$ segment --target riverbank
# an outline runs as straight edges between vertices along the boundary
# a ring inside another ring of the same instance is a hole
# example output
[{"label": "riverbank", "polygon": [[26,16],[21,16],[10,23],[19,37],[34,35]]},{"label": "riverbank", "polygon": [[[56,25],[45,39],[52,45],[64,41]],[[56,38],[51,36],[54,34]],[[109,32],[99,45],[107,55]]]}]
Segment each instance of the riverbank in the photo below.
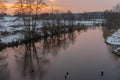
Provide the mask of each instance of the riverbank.
[{"label": "riverbank", "polygon": [[114,31],[111,35],[106,38],[106,43],[107,43],[112,46],[112,52],[118,55],[119,57],[120,55],[120,29],[116,30],[118,31]]},{"label": "riverbank", "polygon": [[[28,32],[25,25],[24,24],[24,23],[21,18],[15,17],[2,17],[4,18],[0,19],[1,24],[0,25],[0,50],[1,50],[7,47],[16,46],[20,44],[22,44],[30,41],[35,39],[35,41],[40,39],[41,38],[45,38],[49,36],[51,36],[63,34],[75,31],[77,30],[78,31],[86,29],[88,26],[92,26],[102,24],[103,21],[105,21],[101,19],[97,19],[89,21],[73,21],[72,24],[73,22],[72,26],[68,24],[69,22],[70,21],[66,21],[64,25],[62,20],[61,22],[60,20],[60,24],[59,22],[60,25],[54,25],[54,27],[50,25],[50,22],[52,25],[53,21],[52,23],[51,20],[48,21],[49,25],[43,25],[44,21],[46,22],[44,19],[43,22],[40,20],[36,20],[35,30],[35,34],[33,35],[32,35],[28,33],[26,32]],[[26,38],[26,36],[32,36],[32,38]],[[30,29],[34,27],[31,27],[31,22],[29,26]],[[29,31],[32,32],[32,30]]]},{"label": "riverbank", "polygon": [[[0,43],[1,47],[0,45],[0,50],[2,50],[7,47],[12,47],[17,46],[22,44],[26,44],[32,41],[36,42],[40,40],[41,39],[47,39],[48,37],[59,36],[63,34],[70,33],[74,33],[72,32],[78,31],[79,32],[81,30],[85,30],[88,28],[84,26],[72,27],[68,26],[70,27],[66,26],[64,26],[65,28],[65,30],[63,31],[60,29],[61,32],[59,34],[59,32],[57,29],[53,31],[58,31],[58,32],[51,33],[51,29],[47,29],[46,28],[47,32],[43,30],[45,29],[41,28],[41,32],[37,32],[36,34],[32,35],[27,35],[27,38],[26,35],[19,33],[11,35],[6,36],[2,38],[1,39]],[[32,36],[31,38],[29,37]]]},{"label": "riverbank", "polygon": [[[64,74],[68,71],[71,75],[72,73],[72,79],[75,80],[90,80],[101,79],[100,75],[100,71],[104,71],[106,74],[103,79],[104,80],[119,80],[119,67],[118,67],[120,62],[118,58],[109,52],[108,48],[109,47],[105,45],[104,40],[102,33],[101,27],[91,27],[84,31],[83,30],[78,33],[67,33],[65,39],[64,37],[64,33],[61,37],[57,37],[40,40],[32,45],[33,44],[24,45],[20,45],[17,47],[13,47],[7,48],[0,52],[1,57],[1,63],[2,67],[0,69],[2,72],[0,77],[3,79],[8,78],[10,78],[5,80],[16,80],[16,76],[21,80],[34,80],[32,79],[41,80],[39,79],[48,80],[59,80],[57,79],[63,80],[64,78]],[[29,74],[31,71],[31,66],[29,65],[32,65],[33,75]],[[23,74],[23,69],[24,69],[26,76],[21,74],[22,72]],[[80,76],[79,74],[83,75],[82,74],[84,73],[85,76]],[[9,72],[5,72],[6,70],[11,71]],[[42,79],[40,75],[41,75],[44,74],[44,76],[42,76]],[[12,74],[12,75],[9,74],[13,73]],[[17,74],[15,73],[18,72]],[[6,76],[1,76],[4,75]],[[62,77],[60,76],[63,75]],[[34,74],[35,72],[35,76]]]}]

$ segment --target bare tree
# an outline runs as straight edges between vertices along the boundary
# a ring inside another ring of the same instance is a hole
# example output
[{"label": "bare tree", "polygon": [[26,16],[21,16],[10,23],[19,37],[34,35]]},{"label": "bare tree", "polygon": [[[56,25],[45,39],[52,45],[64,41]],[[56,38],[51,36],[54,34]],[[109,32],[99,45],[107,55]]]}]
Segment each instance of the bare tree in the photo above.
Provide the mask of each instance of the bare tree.
[{"label": "bare tree", "polygon": [[41,13],[42,9],[42,8],[46,6],[44,2],[42,1],[44,0],[18,0],[18,2],[12,7],[16,8],[16,13],[19,14],[20,17],[22,18],[25,30],[24,32],[25,36],[25,38],[29,38],[27,39],[32,38],[33,38],[36,33],[36,29],[38,20],[38,18],[37,18],[40,13]]},{"label": "bare tree", "polygon": [[0,14],[6,13],[5,12],[7,9],[6,5],[3,3],[7,1],[4,0],[0,0]]},{"label": "bare tree", "polygon": [[106,25],[108,28],[109,29],[116,29],[120,28],[119,25],[120,27],[120,3],[119,3],[110,10],[105,11],[104,13],[104,17],[106,20]]},{"label": "bare tree", "polygon": [[115,6],[112,7],[114,8],[110,11],[115,12],[120,12],[120,3],[119,3]]}]

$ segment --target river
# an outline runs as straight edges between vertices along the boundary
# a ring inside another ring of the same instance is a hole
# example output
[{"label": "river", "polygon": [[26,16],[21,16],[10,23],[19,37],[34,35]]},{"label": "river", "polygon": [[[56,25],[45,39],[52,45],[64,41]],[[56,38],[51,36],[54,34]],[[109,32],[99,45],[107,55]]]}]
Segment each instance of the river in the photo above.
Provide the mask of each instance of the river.
[{"label": "river", "polygon": [[[102,27],[95,27],[84,30],[83,30],[79,32],[70,33],[57,37],[50,38],[41,40],[36,43],[32,43],[24,45],[21,45],[17,47],[7,48],[0,52],[0,80],[116,80],[120,80],[120,58],[115,55],[111,53],[111,50],[109,46],[105,44],[105,42],[103,36]],[[67,72],[69,73],[66,79],[65,78],[65,76]],[[101,72],[103,72],[103,76],[101,76]]]}]

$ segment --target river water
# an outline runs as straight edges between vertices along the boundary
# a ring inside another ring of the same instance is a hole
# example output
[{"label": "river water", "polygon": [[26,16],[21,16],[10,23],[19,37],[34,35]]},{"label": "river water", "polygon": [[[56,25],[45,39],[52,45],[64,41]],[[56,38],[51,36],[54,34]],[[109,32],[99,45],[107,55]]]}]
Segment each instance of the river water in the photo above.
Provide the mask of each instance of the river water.
[{"label": "river water", "polygon": [[[30,44],[22,45],[12,48],[7,48],[0,52],[0,80],[116,80],[120,80],[120,58],[115,55],[111,53],[111,50],[109,46],[105,44],[105,42],[103,36],[102,27],[94,27],[78,32],[69,33],[58,36],[55,36],[51,38],[43,39],[39,41],[36,43],[31,42]],[[65,76],[68,71],[69,75],[65,78]],[[103,76],[101,76],[101,72],[103,72]]]}]

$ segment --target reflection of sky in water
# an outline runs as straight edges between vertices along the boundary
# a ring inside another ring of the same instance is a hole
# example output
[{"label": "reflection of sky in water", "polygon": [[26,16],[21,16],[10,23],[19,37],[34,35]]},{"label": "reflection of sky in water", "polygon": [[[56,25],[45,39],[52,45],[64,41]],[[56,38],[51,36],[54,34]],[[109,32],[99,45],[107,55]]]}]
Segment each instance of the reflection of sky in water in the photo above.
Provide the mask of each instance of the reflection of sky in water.
[{"label": "reflection of sky in water", "polygon": [[[39,42],[35,43],[32,42],[27,44],[12,48],[8,48],[4,50],[7,55],[8,53],[8,57],[5,62],[8,62],[8,66],[7,67],[9,68],[10,76],[9,74],[10,78],[8,79],[13,80],[37,80],[41,79],[46,75],[44,74],[48,73],[48,69],[50,69],[50,65],[51,61],[50,60],[52,56],[57,56],[58,52],[63,49],[66,49],[70,44],[74,43],[74,41],[76,38],[76,32],[71,33],[63,34],[59,36],[48,37],[50,38],[40,40]],[[7,76],[6,74],[5,78]],[[8,80],[7,78],[6,80]]]},{"label": "reflection of sky in water", "polygon": [[[119,60],[115,55],[111,54],[106,45],[102,36],[102,33],[101,28],[95,28],[91,29],[88,29],[88,30],[84,32],[84,31],[79,32],[79,36],[78,33],[72,33],[64,35],[58,36],[54,36],[53,38],[49,38],[44,40],[42,40],[34,44],[34,43],[19,46],[18,48],[8,48],[2,51],[5,53],[3,53],[1,51],[0,55],[0,71],[2,71],[0,74],[0,80],[41,80],[39,79],[46,80],[64,80],[64,76],[66,72],[69,72],[70,74],[68,78],[70,78],[68,80],[115,80],[119,80],[120,68]],[[101,71],[104,71],[104,75],[103,77],[99,76]],[[6,58],[5,55],[2,54],[7,54]],[[4,63],[8,64],[6,65],[6,67]],[[1,58],[2,55],[3,57],[5,58]],[[3,66],[2,68],[1,66],[2,64]]]}]

